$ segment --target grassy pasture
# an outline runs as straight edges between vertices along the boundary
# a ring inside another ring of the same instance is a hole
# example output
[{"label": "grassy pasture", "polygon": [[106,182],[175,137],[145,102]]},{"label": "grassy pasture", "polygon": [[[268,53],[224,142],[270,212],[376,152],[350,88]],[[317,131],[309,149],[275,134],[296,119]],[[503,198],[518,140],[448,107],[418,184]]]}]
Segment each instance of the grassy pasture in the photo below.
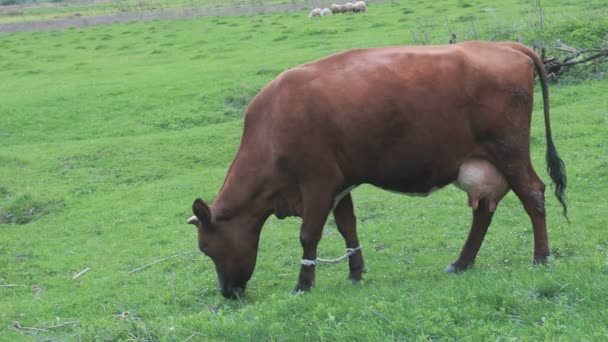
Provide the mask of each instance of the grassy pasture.
[{"label": "grassy pasture", "polygon": [[[533,1],[446,0],[430,2],[419,0],[370,5],[369,13],[309,20],[305,12],[131,23],[69,30],[0,35],[0,286],[0,300],[0,340],[104,340],[180,341],[221,340],[531,340],[602,341],[608,335],[608,249],[606,189],[608,182],[608,81],[599,70],[586,80],[575,79],[550,85],[554,139],[568,169],[571,225],[565,222],[556,199],[547,191],[548,222],[553,254],[549,267],[531,267],[532,235],[528,218],[512,193],[501,203],[474,269],[459,276],[443,274],[442,269],[456,257],[467,234],[471,216],[463,193],[450,187],[425,199],[410,198],[363,186],[353,192],[363,250],[369,270],[362,285],[349,284],[346,264],[317,267],[317,286],[309,295],[289,295],[296,281],[301,251],[298,240],[299,219],[269,220],[262,233],[258,264],[244,299],[228,301],[220,296],[212,262],[197,252],[194,229],[184,223],[193,199],[199,196],[211,200],[215,196],[239,142],[243,109],[252,94],[285,68],[347,48],[413,43],[416,39],[445,44],[452,29],[461,39],[522,39],[529,42],[544,35],[533,28],[538,19]],[[543,4],[545,31],[555,30],[561,39],[572,44],[606,35],[608,6],[604,1],[579,2],[559,0]],[[544,128],[538,99],[533,117],[532,159],[542,179],[550,181],[544,170]],[[343,241],[330,219],[319,248],[320,257],[334,257],[343,254]],[[159,263],[130,275],[135,268],[184,252],[192,252]]]}]

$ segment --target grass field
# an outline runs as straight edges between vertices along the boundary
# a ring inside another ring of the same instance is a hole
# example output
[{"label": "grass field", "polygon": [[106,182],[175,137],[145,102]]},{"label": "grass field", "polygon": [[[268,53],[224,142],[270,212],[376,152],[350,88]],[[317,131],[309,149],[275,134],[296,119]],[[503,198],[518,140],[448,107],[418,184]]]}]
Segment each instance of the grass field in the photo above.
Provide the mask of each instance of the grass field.
[{"label": "grass field", "polygon": [[[458,276],[443,273],[444,267],[456,257],[467,234],[471,217],[465,194],[451,187],[423,199],[406,197],[363,186],[352,192],[368,271],[362,284],[354,285],[347,281],[347,264],[317,267],[317,287],[305,295],[289,295],[297,279],[301,250],[298,238],[299,219],[269,220],[263,229],[256,270],[244,298],[234,302],[221,297],[213,264],[197,250],[195,229],[185,224],[194,198],[214,199],[238,145],[242,128],[242,111],[255,92],[283,70],[309,60],[349,48],[425,42],[446,43],[452,30],[460,39],[519,39],[538,42],[550,33],[570,44],[595,44],[608,33],[606,1],[577,2],[564,0],[543,3],[544,32],[537,29],[538,13],[533,1],[448,0],[429,2],[421,0],[371,4],[368,13],[311,20],[302,12],[120,24],[69,30],[0,35],[0,340],[117,341],[353,340],[358,341],[413,340],[531,340],[604,341],[608,333],[608,206],[606,202],[608,179],[608,85],[605,67],[550,85],[554,139],[568,170],[570,224],[561,216],[558,201],[547,191],[548,223],[553,255],[547,267],[532,267],[532,230],[519,201],[511,193],[501,203],[474,269]],[[533,116],[532,159],[541,177],[549,184],[544,162],[544,128],[538,99]],[[343,241],[330,219],[319,248],[320,257],[337,257],[344,252]],[[135,273],[136,268],[179,254]]]}]

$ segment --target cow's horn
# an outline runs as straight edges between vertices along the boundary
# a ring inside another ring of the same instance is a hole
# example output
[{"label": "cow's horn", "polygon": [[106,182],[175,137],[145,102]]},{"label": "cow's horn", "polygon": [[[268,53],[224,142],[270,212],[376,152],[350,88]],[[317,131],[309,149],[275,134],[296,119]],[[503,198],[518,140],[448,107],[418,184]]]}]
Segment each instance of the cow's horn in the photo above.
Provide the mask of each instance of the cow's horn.
[{"label": "cow's horn", "polygon": [[187,221],[187,225],[188,224],[198,225],[200,222],[198,218],[195,216],[190,217]]}]

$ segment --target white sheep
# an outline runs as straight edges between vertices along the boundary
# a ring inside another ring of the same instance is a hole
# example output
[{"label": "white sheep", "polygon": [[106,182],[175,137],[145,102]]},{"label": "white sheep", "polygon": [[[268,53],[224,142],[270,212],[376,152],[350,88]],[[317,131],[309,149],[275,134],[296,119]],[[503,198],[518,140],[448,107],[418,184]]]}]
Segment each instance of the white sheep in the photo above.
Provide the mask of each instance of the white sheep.
[{"label": "white sheep", "polygon": [[354,4],[350,2],[348,2],[343,5],[345,10],[342,12],[353,12],[354,8]]},{"label": "white sheep", "polygon": [[331,8],[333,13],[346,13],[347,11],[346,5],[344,4],[345,5],[336,4],[332,4],[332,6]]},{"label": "white sheep", "polygon": [[356,12],[365,12],[367,11],[367,7],[365,2],[363,1],[357,1],[354,5],[353,11]]},{"label": "white sheep", "polygon": [[328,8],[324,8],[321,13],[322,16],[325,16],[332,15],[332,11]]},{"label": "white sheep", "polygon": [[309,15],[309,18],[318,17],[320,17],[322,14],[322,12],[320,8],[314,8]]}]

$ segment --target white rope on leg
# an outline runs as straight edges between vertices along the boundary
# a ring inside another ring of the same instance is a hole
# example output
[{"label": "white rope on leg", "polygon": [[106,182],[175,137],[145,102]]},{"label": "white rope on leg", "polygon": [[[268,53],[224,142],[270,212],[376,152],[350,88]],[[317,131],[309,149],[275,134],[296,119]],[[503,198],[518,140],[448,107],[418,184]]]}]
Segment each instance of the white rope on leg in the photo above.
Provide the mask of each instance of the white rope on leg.
[{"label": "white rope on leg", "polygon": [[347,248],[346,250],[346,254],[336,259],[327,259],[317,258],[317,262],[331,263],[331,264],[340,262],[346,259],[355,253],[356,251],[361,249],[361,245],[357,247],[353,248]]},{"label": "white rope on leg", "polygon": [[318,258],[314,260],[302,259],[301,261],[301,265],[304,266],[314,266],[319,262],[334,264],[345,260],[354,254],[356,251],[361,250],[362,246],[360,245],[354,248],[347,248],[346,250],[346,254],[338,258],[334,259],[326,259]]},{"label": "white rope on leg", "polygon": [[301,265],[304,266],[315,266],[316,264],[316,260],[312,260],[302,259],[301,261]]}]

